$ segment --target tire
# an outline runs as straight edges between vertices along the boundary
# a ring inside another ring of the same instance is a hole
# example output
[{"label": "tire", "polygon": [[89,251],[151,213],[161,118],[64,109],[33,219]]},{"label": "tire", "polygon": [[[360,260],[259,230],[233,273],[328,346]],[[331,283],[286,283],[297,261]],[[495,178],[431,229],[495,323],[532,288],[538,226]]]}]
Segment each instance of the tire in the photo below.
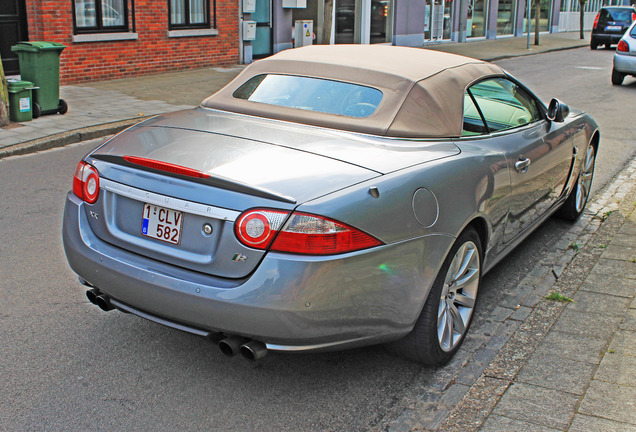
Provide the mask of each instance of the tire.
[{"label": "tire", "polygon": [[558,216],[566,220],[573,221],[578,220],[584,210],[588,200],[593,178],[595,163],[595,149],[593,145],[589,145],[578,177],[574,188],[570,193],[567,199],[558,211]]},{"label": "tire", "polygon": [[402,339],[390,345],[390,349],[402,356],[429,366],[441,366],[450,360],[461,345],[471,324],[481,280],[482,248],[480,238],[474,229],[470,228],[461,234],[454,244],[444,262],[434,282],[420,315],[411,332]]},{"label": "tire", "polygon": [[36,118],[40,117],[42,113],[41,108],[38,103],[33,102],[32,113],[32,118]]},{"label": "tire", "polygon": [[598,46],[598,43],[593,39],[591,39],[590,46],[590,47],[592,50],[596,50]]},{"label": "tire", "polygon": [[59,101],[58,109],[58,113],[62,115],[64,115],[68,110],[68,105],[65,100],[61,99]]},{"label": "tire", "polygon": [[626,75],[617,71],[614,69],[612,69],[611,81],[613,85],[622,85],[624,79]]}]

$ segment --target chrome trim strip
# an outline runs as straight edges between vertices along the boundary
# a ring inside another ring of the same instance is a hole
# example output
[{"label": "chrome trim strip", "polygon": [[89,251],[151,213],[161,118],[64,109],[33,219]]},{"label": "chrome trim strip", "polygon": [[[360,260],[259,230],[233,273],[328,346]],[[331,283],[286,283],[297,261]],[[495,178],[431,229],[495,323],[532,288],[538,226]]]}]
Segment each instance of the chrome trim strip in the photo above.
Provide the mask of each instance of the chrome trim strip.
[{"label": "chrome trim strip", "polygon": [[219,207],[196,203],[143,190],[102,178],[100,181],[100,187],[107,191],[139,201],[193,214],[233,222],[238,218],[240,212]]}]

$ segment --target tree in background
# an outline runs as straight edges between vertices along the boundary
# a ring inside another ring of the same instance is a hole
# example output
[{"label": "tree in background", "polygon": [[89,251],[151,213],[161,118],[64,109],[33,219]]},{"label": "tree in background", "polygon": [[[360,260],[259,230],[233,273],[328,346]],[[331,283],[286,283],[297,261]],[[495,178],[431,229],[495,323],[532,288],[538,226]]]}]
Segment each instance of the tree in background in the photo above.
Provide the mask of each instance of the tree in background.
[{"label": "tree in background", "polygon": [[587,1],[588,0],[579,0],[580,8],[580,39],[584,39],[584,16],[585,12],[584,11],[584,7]]},{"label": "tree in background", "polygon": [[0,81],[1,79],[0,88],[0,128],[9,124],[9,116],[8,97],[8,93],[6,80],[4,71],[1,61],[0,64]]},{"label": "tree in background", "polygon": [[540,45],[539,40],[540,22],[541,2],[540,0],[539,0],[535,0],[535,34],[534,43],[535,47]]}]

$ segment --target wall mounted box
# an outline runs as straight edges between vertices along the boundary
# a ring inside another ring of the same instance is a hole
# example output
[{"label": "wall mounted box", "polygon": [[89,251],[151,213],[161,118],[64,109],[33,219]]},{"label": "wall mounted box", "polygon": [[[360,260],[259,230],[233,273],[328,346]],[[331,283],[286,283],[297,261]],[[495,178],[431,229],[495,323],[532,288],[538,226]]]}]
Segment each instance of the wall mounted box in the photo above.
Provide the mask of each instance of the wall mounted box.
[{"label": "wall mounted box", "polygon": [[243,40],[246,41],[250,41],[255,40],[256,36],[256,21],[244,21],[243,24]]},{"label": "wall mounted box", "polygon": [[243,13],[254,13],[256,10],[256,0],[243,0],[242,3],[243,8],[242,9]]},{"label": "wall mounted box", "polygon": [[283,8],[306,8],[307,6],[307,0],[283,0],[282,5]]}]

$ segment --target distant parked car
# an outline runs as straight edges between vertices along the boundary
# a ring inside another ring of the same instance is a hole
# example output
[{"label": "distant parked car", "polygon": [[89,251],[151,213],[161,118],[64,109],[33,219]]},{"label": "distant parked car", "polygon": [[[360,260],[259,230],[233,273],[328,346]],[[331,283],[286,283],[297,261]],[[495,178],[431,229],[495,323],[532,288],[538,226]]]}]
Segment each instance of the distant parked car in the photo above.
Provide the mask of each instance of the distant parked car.
[{"label": "distant parked car", "polygon": [[614,59],[611,79],[613,85],[621,85],[626,75],[631,75],[636,77],[636,20],[629,28],[619,42]]},{"label": "distant parked car", "polygon": [[594,50],[600,45],[604,44],[607,49],[613,44],[617,44],[625,32],[632,22],[636,21],[636,9],[631,6],[608,6],[600,9],[595,19],[591,37],[590,48]]}]

